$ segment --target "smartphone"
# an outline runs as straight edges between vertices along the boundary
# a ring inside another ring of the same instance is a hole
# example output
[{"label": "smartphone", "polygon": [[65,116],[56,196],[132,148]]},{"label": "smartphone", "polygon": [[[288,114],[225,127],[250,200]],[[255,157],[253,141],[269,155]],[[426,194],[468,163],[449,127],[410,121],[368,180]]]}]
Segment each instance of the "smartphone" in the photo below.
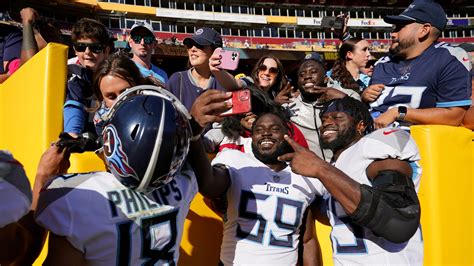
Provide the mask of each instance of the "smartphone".
[{"label": "smartphone", "polygon": [[232,98],[228,100],[232,103],[232,108],[223,113],[221,113],[221,116],[230,116],[234,115],[247,113],[251,111],[251,94],[250,90],[246,89],[242,89],[244,90],[233,91],[232,94]]},{"label": "smartphone", "polygon": [[217,67],[222,69],[229,70],[235,70],[237,69],[240,57],[240,53],[236,51],[227,50],[221,49],[221,64]]},{"label": "smartphone", "polygon": [[325,16],[324,16],[321,22],[321,27],[324,29],[329,29],[342,30],[344,26],[344,17]]}]

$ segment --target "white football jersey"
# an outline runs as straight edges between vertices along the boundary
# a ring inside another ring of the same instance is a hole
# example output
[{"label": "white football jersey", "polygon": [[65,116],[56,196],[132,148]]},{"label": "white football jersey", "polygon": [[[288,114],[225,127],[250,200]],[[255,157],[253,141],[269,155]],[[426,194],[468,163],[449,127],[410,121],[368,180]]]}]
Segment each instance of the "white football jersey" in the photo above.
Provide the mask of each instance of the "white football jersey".
[{"label": "white football jersey", "polygon": [[317,195],[322,195],[323,187],[319,180],[305,177],[292,173],[289,166],[279,172],[274,171],[251,155],[235,150],[224,150],[213,160],[212,165],[221,164],[227,166],[232,181],[226,196],[228,202],[220,258],[224,265],[296,265],[298,257],[297,253],[300,231],[304,213]]},{"label": "white football jersey", "polygon": [[66,175],[57,177],[41,192],[36,219],[38,223],[56,235],[65,236],[75,248],[84,253],[89,265],[176,265],[179,257],[179,250],[184,222],[191,202],[198,190],[197,182],[192,171],[183,171],[170,182],[146,195],[127,188],[118,181],[112,174],[105,172]]},{"label": "white football jersey", "polygon": [[6,151],[0,150],[0,228],[1,228],[11,223],[17,222],[20,218],[27,214],[30,208],[32,196],[30,184],[22,165],[12,157],[10,153]]},{"label": "white football jersey", "polygon": [[[421,265],[423,261],[423,243],[420,228],[408,242],[399,244],[390,242],[383,238],[375,236],[369,229],[354,224],[337,201],[328,194],[324,196],[328,204],[328,215],[332,228],[331,237],[333,248],[334,265],[372,264],[381,265],[393,264],[400,265]],[[408,133],[400,129],[384,128],[376,131],[364,137],[355,144],[343,151],[335,163],[335,166],[357,182],[372,186],[366,174],[366,169],[374,160],[391,158],[409,161],[413,171],[412,179],[418,192],[421,174],[421,169],[418,163],[420,159],[418,149],[415,142]]]}]

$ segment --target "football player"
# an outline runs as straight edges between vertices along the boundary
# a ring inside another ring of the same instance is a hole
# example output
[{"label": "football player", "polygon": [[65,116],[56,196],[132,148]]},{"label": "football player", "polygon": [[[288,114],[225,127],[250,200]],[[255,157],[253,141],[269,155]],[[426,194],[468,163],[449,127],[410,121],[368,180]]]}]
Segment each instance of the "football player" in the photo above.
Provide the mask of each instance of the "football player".
[{"label": "football player", "polygon": [[[193,157],[207,157],[198,137],[193,138],[186,108],[168,92],[157,88],[150,91],[150,86],[139,86],[122,93],[117,101],[111,108],[103,129],[104,153],[108,168],[112,172],[97,172],[82,174],[65,174],[57,176],[47,183],[40,195],[36,216],[36,221],[50,231],[49,252],[45,263],[53,265],[134,265],[177,264],[183,225],[192,200],[199,189],[203,194],[207,196],[205,177],[196,172],[196,176],[188,165],[184,165],[191,144],[191,151],[188,157],[189,162],[194,165]],[[225,108],[225,101],[231,94],[218,92],[219,103],[208,109]]]},{"label": "football player", "polygon": [[32,193],[30,184],[21,163],[14,159],[12,155],[6,151],[0,151],[0,229],[0,264],[9,266],[11,262],[14,265],[31,265],[41,249],[43,241],[44,231],[33,221],[33,212],[34,208],[32,205]]},{"label": "football player", "polygon": [[366,105],[349,97],[331,101],[321,112],[321,143],[323,147],[331,149],[334,153],[331,164],[322,160],[312,152],[299,146],[292,139],[286,138],[296,152],[280,156],[280,160],[291,160],[291,168],[295,173],[319,179],[326,189],[324,196],[328,204],[327,214],[332,226],[331,238],[333,246],[334,265],[372,264],[423,265],[423,245],[421,231],[419,227],[420,207],[417,195],[421,173],[418,162],[420,158],[417,146],[409,134],[401,129],[391,128],[380,129],[369,134],[364,135],[372,130],[373,122]]},{"label": "football player", "polygon": [[[302,262],[306,265],[313,265],[317,263],[318,249],[314,233],[314,221],[310,208],[315,206],[316,195],[321,195],[323,188],[318,180],[306,177],[293,173],[286,162],[277,161],[277,157],[292,150],[282,137],[288,132],[289,122],[279,111],[265,113],[256,118],[252,131],[252,154],[243,153],[237,150],[225,149],[217,155],[208,171],[214,181],[209,183],[212,187],[213,195],[208,195],[209,199],[223,196],[227,202],[227,208],[224,214],[224,230],[220,258],[221,262],[225,265],[241,265],[246,264],[269,265],[273,264],[284,265],[295,265]],[[193,106],[192,113],[197,121],[202,121],[199,114],[200,98]],[[206,124],[200,123],[201,127]]]}]

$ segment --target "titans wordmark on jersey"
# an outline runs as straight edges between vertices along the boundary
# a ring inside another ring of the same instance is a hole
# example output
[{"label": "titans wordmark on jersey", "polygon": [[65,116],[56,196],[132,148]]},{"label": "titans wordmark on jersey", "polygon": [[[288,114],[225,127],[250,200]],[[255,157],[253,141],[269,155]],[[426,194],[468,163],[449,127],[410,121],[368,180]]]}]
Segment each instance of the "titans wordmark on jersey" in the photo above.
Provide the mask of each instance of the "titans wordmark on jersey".
[{"label": "titans wordmark on jersey", "polygon": [[435,43],[426,50],[419,56],[413,59],[397,61],[388,56],[382,58],[376,63],[371,82],[371,84],[384,84],[385,88],[382,93],[376,101],[370,104],[372,113],[376,116],[381,113],[384,113],[387,109],[399,106],[405,106],[411,108],[423,108],[444,107],[467,106],[471,106],[471,75],[470,77],[471,64],[466,52],[461,48],[453,47],[446,43]]},{"label": "titans wordmark on jersey", "polygon": [[224,150],[214,159],[213,164],[222,164],[227,166],[231,179],[231,185],[227,192],[227,200],[228,204],[224,226],[223,240],[220,258],[224,265],[243,264],[266,265],[296,265],[298,257],[297,251],[300,229],[305,211],[314,200],[317,195],[322,195],[323,187],[319,180],[308,178],[292,173],[289,166],[280,172],[275,172],[251,155],[234,150]]},{"label": "titans wordmark on jersey", "polygon": [[[331,234],[334,263],[338,265],[349,265],[360,264],[383,265],[391,264],[396,265],[422,265],[423,259],[423,244],[420,228],[408,242],[397,244],[376,236],[369,230],[353,223],[341,206],[330,194],[326,193],[324,197],[328,205],[327,213],[333,228]],[[418,192],[421,172],[418,162],[420,158],[416,144],[408,133],[399,129],[380,129],[364,137],[355,144],[344,151],[335,162],[335,166],[356,181],[362,184],[371,185],[366,173],[367,168],[374,160],[392,158],[408,161],[412,167],[413,171],[412,179]]]},{"label": "titans wordmark on jersey", "polygon": [[198,188],[194,175],[190,170],[179,174],[169,183],[146,195],[131,190],[121,184],[112,174],[104,172],[60,176],[55,178],[40,195],[39,205],[36,216],[37,222],[56,235],[65,236],[74,247],[84,253],[89,265],[176,265],[179,257],[179,248],[184,222],[192,200],[197,192]]}]

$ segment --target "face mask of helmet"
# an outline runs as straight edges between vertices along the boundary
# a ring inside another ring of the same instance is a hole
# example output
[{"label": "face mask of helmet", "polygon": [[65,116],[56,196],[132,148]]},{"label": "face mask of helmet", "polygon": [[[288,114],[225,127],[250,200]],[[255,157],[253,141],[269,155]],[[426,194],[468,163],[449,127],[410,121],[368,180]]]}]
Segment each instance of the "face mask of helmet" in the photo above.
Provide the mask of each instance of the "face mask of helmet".
[{"label": "face mask of helmet", "polygon": [[181,168],[186,158],[189,148],[191,132],[188,120],[190,116],[185,107],[173,96],[158,87],[148,86],[138,86],[123,93],[108,113],[102,134],[104,142],[103,150],[109,169],[124,185],[139,192],[149,192],[169,182]]}]

